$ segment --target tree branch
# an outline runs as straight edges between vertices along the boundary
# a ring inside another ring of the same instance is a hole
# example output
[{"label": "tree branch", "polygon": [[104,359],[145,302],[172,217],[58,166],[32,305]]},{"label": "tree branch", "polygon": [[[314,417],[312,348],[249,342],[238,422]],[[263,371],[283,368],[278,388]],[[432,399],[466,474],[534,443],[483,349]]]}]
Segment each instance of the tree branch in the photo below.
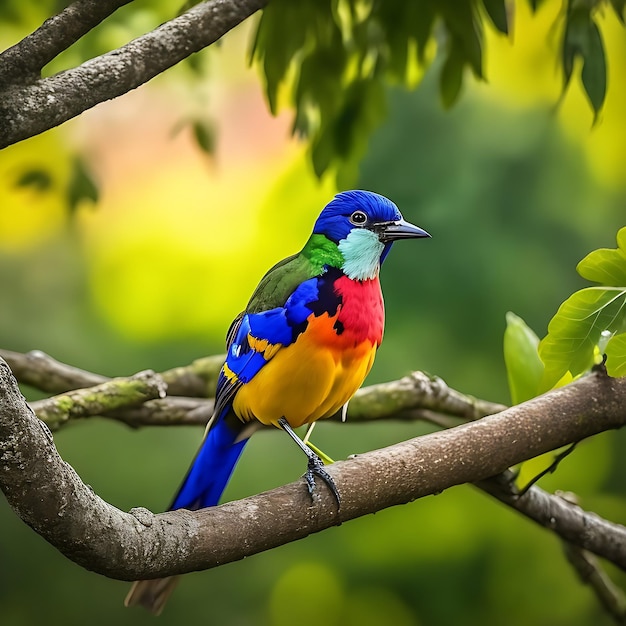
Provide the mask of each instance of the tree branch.
[{"label": "tree branch", "polygon": [[[101,102],[117,97],[141,85],[192,54],[212,44],[237,25],[265,6],[268,0],[208,0],[195,6],[188,11],[118,49],[87,61],[77,67],[27,85],[19,84],[7,85],[0,95],[0,149],[59,125]],[[46,46],[47,56],[54,52],[54,46]]]},{"label": "tree branch", "polygon": [[[506,406],[469,396],[451,388],[440,378],[421,372],[414,372],[398,380],[361,388],[349,404],[348,420],[358,422],[390,418],[408,420],[428,420],[447,427],[452,425],[445,416],[471,420],[501,411]],[[114,412],[108,411],[104,414],[133,426],[154,425],[205,424],[213,405],[203,401],[195,401],[191,398],[173,399],[174,395],[204,397],[213,395],[224,356],[217,355],[197,359],[187,366],[173,368],[160,374],[168,389],[168,398],[146,402],[142,407],[126,410],[121,407]],[[112,379],[64,364],[40,351],[32,351],[26,354],[0,349],[0,357],[5,359],[20,382],[48,392],[65,392],[73,389],[95,386]],[[50,421],[45,413],[39,411],[38,405],[33,405],[38,416],[54,429],[67,422]]]},{"label": "tree branch", "polygon": [[22,353],[0,349],[0,358],[4,359],[12,370],[15,377],[22,383],[42,391],[50,393],[59,393],[81,388],[94,386],[105,382],[111,378],[96,374],[59,362],[40,350],[33,350],[27,353]]},{"label": "tree branch", "polygon": [[78,0],[71,4],[58,14],[45,21],[43,25],[15,45],[0,54],[0,85],[32,82],[38,78],[43,67],[118,9],[133,0]]},{"label": "tree branch", "polygon": [[31,408],[42,421],[46,422],[50,428],[55,429],[70,420],[106,414],[122,407],[126,409],[142,405],[148,400],[165,397],[167,387],[162,378],[151,371],[145,371],[128,378],[117,378],[93,387],[77,390],[58,396],[41,400],[31,403]]},{"label": "tree branch", "polygon": [[107,412],[104,416],[124,423],[134,428],[145,426],[179,426],[184,425],[205,426],[213,414],[214,404],[213,399],[205,399],[174,396],[161,399],[150,400],[135,408],[121,408],[115,411]]},{"label": "tree branch", "polygon": [[601,604],[617,624],[626,624],[626,598],[624,594],[601,568],[596,558],[589,552],[565,542],[564,547],[566,557],[577,573],[582,583],[588,585],[593,591]]},{"label": "tree branch", "polygon": [[[517,490],[513,473],[509,469],[496,476],[477,482],[476,486],[540,525],[554,532],[563,540],[571,543],[582,549],[587,549],[612,561],[626,571],[626,527],[606,520],[593,513],[585,511],[577,504],[557,495],[553,495],[536,486],[532,487],[521,496]],[[625,385],[626,379],[620,379]]]},{"label": "tree branch", "polygon": [[479,399],[452,389],[439,377],[416,371],[396,381],[368,386],[359,390],[349,404],[348,418],[361,421],[384,418],[414,409],[424,409],[471,420],[503,411],[507,406]]},{"label": "tree branch", "polygon": [[[132,580],[177,574],[213,567],[293,541],[357,517],[441,491],[455,485],[482,480],[524,460],[626,423],[626,379],[611,379],[598,372],[531,401],[486,418],[358,456],[328,467],[342,495],[342,508],[338,512],[332,495],[319,484],[313,504],[302,480],[247,499],[195,512],[182,510],[155,515],[142,508],[123,513],[94,494],[56,452],[52,438],[26,405],[6,364],[0,360],[0,485],[11,506],[22,519],[71,559],[89,569],[114,578]],[[624,541],[587,546],[626,569]],[[571,538],[577,544],[583,541],[580,536]]]},{"label": "tree branch", "polygon": [[[21,353],[0,348],[0,357],[6,361],[19,382],[48,393],[60,393],[76,389],[95,386],[112,379],[111,378],[59,362],[42,351],[34,350],[27,353]],[[219,372],[225,355],[216,355],[197,359],[187,366],[173,368],[159,374],[167,386],[169,395],[182,396],[207,397],[214,393]]]}]

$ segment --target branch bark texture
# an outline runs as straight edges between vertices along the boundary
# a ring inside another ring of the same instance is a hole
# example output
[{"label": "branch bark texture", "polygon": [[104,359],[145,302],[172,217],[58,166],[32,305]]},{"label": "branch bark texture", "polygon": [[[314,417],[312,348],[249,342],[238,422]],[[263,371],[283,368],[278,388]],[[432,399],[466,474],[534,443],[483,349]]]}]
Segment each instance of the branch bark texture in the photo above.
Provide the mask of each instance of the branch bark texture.
[{"label": "branch bark texture", "polygon": [[[20,80],[6,84],[0,95],[0,149],[59,125],[101,102],[117,97],[143,84],[192,54],[212,44],[237,25],[265,6],[268,0],[209,0],[195,6],[188,11],[118,49],[90,60],[75,68],[25,84]],[[31,36],[29,49],[36,59],[26,65],[36,66],[58,52],[45,36],[37,36],[37,31]],[[11,53],[1,61],[0,77],[16,76],[16,64],[22,64],[21,55]],[[111,4],[122,4],[108,2],[100,13],[104,17]],[[53,30],[49,24],[47,30]]]},{"label": "branch bark texture", "polygon": [[[524,460],[603,431],[623,426],[626,422],[626,379],[611,379],[599,372],[531,401],[486,418],[358,456],[327,467],[342,495],[342,506],[338,512],[333,496],[319,484],[313,503],[303,480],[249,498],[196,512],[181,510],[156,515],[142,508],[125,513],[108,504],[91,491],[57,453],[50,435],[26,404],[6,363],[0,362],[0,486],[12,507],[23,520],[71,559],[89,569],[113,578],[133,580],[164,576],[210,568],[293,541],[357,517],[441,491],[457,484],[480,481]],[[626,568],[626,553],[604,555]]]},{"label": "branch bark texture", "polygon": [[[61,362],[39,350],[22,353],[0,348],[0,357],[6,361],[19,382],[48,393],[60,393],[77,389],[95,386],[111,380],[109,377],[87,371]],[[220,369],[224,361],[225,355],[214,355],[197,359],[189,365],[177,367],[163,372],[159,375],[167,385],[168,396],[210,397],[214,393]]]},{"label": "branch bark texture", "polygon": [[513,473],[508,470],[497,476],[478,482],[476,486],[540,525],[555,532],[564,542],[570,542],[581,549],[589,549],[595,553],[605,556],[609,555],[618,556],[610,559],[626,571],[626,527],[610,522],[593,513],[585,511],[576,503],[562,497],[555,496],[536,486],[520,496],[514,486]]},{"label": "branch bark texture", "polygon": [[31,408],[41,420],[45,421],[48,426],[55,429],[71,419],[76,419],[109,413],[121,407],[125,408],[142,406],[146,401],[165,397],[167,388],[162,378],[151,371],[146,371],[129,378],[117,378],[93,387],[75,390],[67,394],[37,401],[31,404]]},{"label": "branch bark texture", "polygon": [[62,52],[123,5],[129,4],[133,0],[78,0],[65,8],[58,14],[46,20],[42,26],[15,45],[0,54],[0,84],[31,82],[39,77],[41,69]]}]

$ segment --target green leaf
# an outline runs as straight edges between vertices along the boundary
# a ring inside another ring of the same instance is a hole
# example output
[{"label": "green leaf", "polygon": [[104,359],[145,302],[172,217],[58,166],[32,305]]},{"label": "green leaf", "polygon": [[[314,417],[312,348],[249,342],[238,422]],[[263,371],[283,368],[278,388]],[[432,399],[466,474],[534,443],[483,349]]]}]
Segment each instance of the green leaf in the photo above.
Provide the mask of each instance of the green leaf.
[{"label": "green leaf", "polygon": [[483,4],[488,15],[495,27],[502,33],[508,35],[509,32],[507,10],[505,0],[483,0]]},{"label": "green leaf", "polygon": [[452,48],[447,57],[441,70],[439,87],[442,105],[446,109],[451,108],[458,99],[462,85],[463,79],[463,73],[465,65],[463,58],[457,53],[455,48]]},{"label": "green leaf", "polygon": [[432,30],[436,15],[431,0],[413,0],[409,2],[383,2],[375,4],[371,19],[378,20],[386,36],[388,71],[393,77],[403,83],[406,78],[406,71],[409,58],[409,41],[414,40],[417,45],[417,53],[418,61],[423,64],[425,60],[426,47],[431,38]]},{"label": "green leaf", "polygon": [[38,192],[44,192],[49,190],[53,186],[53,181],[51,175],[48,171],[37,168],[29,169],[20,174],[15,183],[17,187],[29,187]]},{"label": "green leaf", "polygon": [[331,133],[327,132],[323,132],[311,141],[311,150],[312,164],[316,175],[319,179],[330,166],[334,155],[334,143]]},{"label": "green leaf", "polygon": [[386,108],[386,97],[384,88],[380,80],[356,80],[340,91],[341,98],[336,111],[332,116],[327,116],[327,121],[313,139],[311,151],[314,169],[319,178],[329,168],[334,160],[339,170],[344,169],[346,175],[341,179],[346,183],[350,180],[357,164],[366,150],[369,138],[372,132],[385,116]]},{"label": "green leaf", "polygon": [[345,159],[350,158],[355,148],[370,136],[373,130],[385,116],[386,108],[385,91],[380,81],[372,80],[362,80],[351,83],[345,91],[345,96],[334,124],[334,133],[338,155]]},{"label": "green leaf", "polygon": [[573,10],[567,15],[562,52],[562,62],[564,73],[564,90],[570,82],[576,56],[581,55],[586,46],[587,32],[587,27],[590,16],[588,10]]},{"label": "green leaf", "polygon": [[606,365],[608,374],[615,377],[626,376],[626,333],[622,333],[614,336],[609,340],[605,350],[607,357]]},{"label": "green leaf", "polygon": [[626,6],[626,0],[609,0],[616,14],[622,25],[626,25],[624,14],[624,9]]},{"label": "green leaf", "polygon": [[[271,112],[275,114],[277,109],[278,88],[285,78],[291,64],[301,53],[309,36],[309,30],[315,28],[316,22],[330,18],[330,8],[322,3],[316,8],[313,2],[304,2],[295,3],[290,0],[273,0],[263,11],[256,32],[251,52],[251,60],[256,59],[262,62],[266,85],[266,94]],[[321,15],[326,10],[329,15]]]},{"label": "green leaf", "polygon": [[482,47],[481,40],[482,34],[480,21],[475,11],[473,2],[459,2],[455,0],[439,0],[437,6],[450,38],[450,50],[455,49],[457,54],[466,64],[470,66],[477,78],[482,78]]},{"label": "green leaf", "polygon": [[526,325],[523,319],[509,311],[506,315],[507,324],[504,335],[504,357],[512,404],[518,404],[538,395],[540,386],[544,371],[544,366],[538,354],[539,337]]},{"label": "green leaf", "polygon": [[626,226],[619,231],[617,237],[618,249],[599,249],[594,251],[589,254],[578,264],[577,269],[578,273],[583,277],[591,281],[604,285],[618,287],[626,287]]},{"label": "green leaf", "polygon": [[72,173],[67,192],[67,196],[70,210],[72,212],[76,210],[80,202],[87,200],[96,203],[99,197],[99,193],[98,188],[84,162],[80,157],[74,158]]},{"label": "green leaf", "polygon": [[342,76],[348,59],[338,39],[334,41],[332,47],[328,46],[318,48],[303,59],[294,96],[298,110],[312,106],[319,111],[321,125],[332,119],[340,107],[341,101],[344,95],[342,87]]},{"label": "green leaf", "polygon": [[547,336],[539,343],[539,354],[546,367],[541,387],[542,391],[551,389],[558,380],[569,371],[575,377],[593,366],[595,349],[599,342],[602,331],[607,330],[611,332],[620,331],[626,319],[626,290],[614,287],[590,287],[574,293],[560,307],[556,314],[549,323]]},{"label": "green leaf", "polygon": [[604,47],[601,35],[597,25],[592,19],[589,24],[588,43],[588,47],[584,55],[584,63],[581,74],[582,81],[583,85],[593,109],[596,118],[605,101],[607,81],[606,72],[606,61]]},{"label": "green leaf", "polygon": [[192,129],[194,137],[200,149],[208,155],[211,156],[215,153],[216,139],[216,131],[215,126],[212,121],[199,119],[192,122]]},{"label": "green leaf", "polygon": [[581,4],[574,7],[570,4],[567,17],[562,52],[562,62],[564,74],[564,91],[572,76],[575,61],[578,56],[584,61],[581,73],[582,84],[593,109],[596,118],[604,103],[606,92],[606,61],[604,47],[600,32],[591,15],[589,6]]},{"label": "green leaf", "polygon": [[425,54],[427,45],[431,38],[436,15],[431,3],[427,2],[418,2],[419,12],[419,19],[412,21],[412,31],[417,43],[418,51],[418,59],[420,63],[424,63],[425,59]]}]

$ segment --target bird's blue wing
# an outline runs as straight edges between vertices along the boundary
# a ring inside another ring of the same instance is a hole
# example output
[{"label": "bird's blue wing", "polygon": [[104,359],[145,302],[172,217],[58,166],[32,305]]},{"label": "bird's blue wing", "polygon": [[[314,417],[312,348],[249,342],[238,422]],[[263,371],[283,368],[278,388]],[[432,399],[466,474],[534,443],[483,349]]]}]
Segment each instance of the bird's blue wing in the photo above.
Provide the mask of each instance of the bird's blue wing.
[{"label": "bird's blue wing", "polygon": [[251,380],[280,349],[289,345],[306,329],[308,317],[312,314],[311,304],[317,300],[319,295],[318,278],[312,278],[300,284],[287,300],[283,306],[256,313],[245,313],[234,323],[229,332],[229,340],[228,351],[224,365],[219,375],[216,394],[216,410],[217,414],[231,403],[239,388]]}]

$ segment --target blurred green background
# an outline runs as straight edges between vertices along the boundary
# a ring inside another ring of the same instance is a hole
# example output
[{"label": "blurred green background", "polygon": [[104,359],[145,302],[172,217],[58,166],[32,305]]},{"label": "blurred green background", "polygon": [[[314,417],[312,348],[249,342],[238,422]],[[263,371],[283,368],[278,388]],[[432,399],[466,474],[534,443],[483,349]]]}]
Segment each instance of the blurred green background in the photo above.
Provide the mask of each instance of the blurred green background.
[{"label": "blurred green background", "polygon": [[[126,375],[148,367],[160,371],[222,350],[225,331],[268,266],[301,247],[319,210],[335,191],[331,177],[316,182],[301,145],[289,138],[290,112],[269,119],[254,71],[242,67],[248,31],[238,29],[220,49],[200,56],[211,78],[202,82],[187,65],[112,103],[103,104],[69,124],[0,152],[0,347],[16,350],[40,349],[67,363],[109,375]],[[597,126],[577,84],[556,110],[560,82],[552,61],[555,42],[548,25],[560,2],[547,2],[533,20],[522,3],[517,7],[515,44],[490,32],[486,85],[469,84],[455,109],[444,113],[438,102],[435,66],[413,93],[390,87],[387,122],[373,136],[356,186],[381,192],[396,201],[406,218],[432,233],[432,241],[397,245],[382,270],[387,312],[386,338],[368,382],[392,380],[418,368],[437,374],[459,390],[495,401],[509,402],[501,352],[506,311],[513,310],[541,336],[560,302],[584,283],[575,272],[575,263],[593,248],[615,246],[615,233],[624,223],[626,198],[624,105],[626,67],[610,67],[609,95],[601,121]],[[447,625],[520,624],[581,625],[610,623],[590,591],[579,583],[555,538],[467,485],[433,497],[367,517],[245,561],[185,577],[158,623],[167,625],[195,621],[228,625],[347,624]],[[0,501],[0,623],[16,626],[40,624],[149,624],[155,618],[121,605],[128,586],[76,567],[35,534]],[[100,418],[70,425],[54,436],[60,453],[101,496],[122,510],[141,505],[157,511],[167,505],[200,440],[200,428],[146,428],[135,431]],[[576,492],[584,507],[623,524],[626,518],[622,433],[607,433],[583,444],[541,485]],[[240,498],[298,478],[305,468],[300,452],[280,433],[265,432],[253,437],[228,489],[227,499]],[[315,431],[315,443],[336,459],[428,432],[427,425],[387,422],[372,425],[322,424]],[[99,202],[80,201],[70,215],[66,201],[75,153],[81,155],[100,188]],[[0,41],[8,46],[45,17],[54,3],[49,2],[0,25]],[[147,7],[128,23],[120,19],[98,45],[115,45],[159,20]],[[209,157],[198,149],[188,120],[200,116],[217,129],[215,152]],[[623,52],[614,21],[609,17],[601,23],[609,48]],[[617,581],[626,584],[625,576],[610,569]]]}]

